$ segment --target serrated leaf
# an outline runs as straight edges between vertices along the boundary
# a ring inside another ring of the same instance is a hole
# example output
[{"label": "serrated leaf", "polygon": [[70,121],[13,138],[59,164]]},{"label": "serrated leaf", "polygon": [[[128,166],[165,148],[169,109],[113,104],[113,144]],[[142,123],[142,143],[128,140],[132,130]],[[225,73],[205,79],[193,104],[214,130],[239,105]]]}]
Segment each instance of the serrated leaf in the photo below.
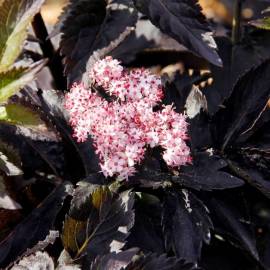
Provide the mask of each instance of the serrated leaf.
[{"label": "serrated leaf", "polygon": [[126,267],[131,261],[133,257],[137,254],[139,250],[137,248],[133,248],[128,250],[117,253],[111,253],[104,256],[98,256],[92,264],[91,263],[90,270],[102,269],[105,270],[120,270]]},{"label": "serrated leaf", "polygon": [[0,121],[16,125],[31,126],[37,126],[43,123],[40,118],[39,115],[34,112],[28,108],[18,104],[8,104],[4,106],[0,106]]},{"label": "serrated leaf", "polygon": [[91,82],[88,75],[91,69],[96,62],[101,59],[108,55],[110,55],[114,49],[115,49],[127,38],[134,29],[131,27],[126,27],[126,29],[118,36],[116,40],[114,40],[107,46],[101,49],[96,50],[90,57],[88,61],[87,60],[86,71],[83,77],[82,81],[88,88],[91,84]]},{"label": "serrated leaf", "polygon": [[116,48],[115,48],[111,54],[113,58],[120,60],[124,65],[128,64],[136,59],[136,55],[140,52],[146,49],[150,49],[157,46],[161,38],[160,37],[162,34],[159,29],[152,24],[149,20],[143,19],[139,19],[135,27],[135,29],[125,40],[125,41]]},{"label": "serrated leaf", "polygon": [[270,61],[265,61],[264,63],[252,69],[242,77],[239,80],[235,86],[231,95],[224,104],[226,106],[220,109],[216,116],[215,122],[217,125],[223,144],[222,148],[225,149],[227,146],[235,144],[242,139],[242,135],[244,138],[246,133],[251,130],[259,119],[262,114],[267,108],[270,95],[270,79],[268,75],[270,71]]},{"label": "serrated leaf", "polygon": [[9,70],[4,72],[0,72],[0,103],[3,103],[7,101],[9,97],[10,97],[18,92],[21,88],[34,79],[36,75],[44,66],[46,62],[46,61],[42,60],[34,64],[32,67],[28,68],[23,67],[17,68],[13,68]]},{"label": "serrated leaf", "polygon": [[142,187],[150,187],[154,189],[157,188],[169,186],[173,183],[177,183],[183,187],[191,188],[195,190],[203,190],[207,191],[229,189],[236,188],[244,185],[245,183],[243,180],[235,176],[228,171],[229,166],[228,162],[219,156],[213,153],[213,149],[209,149],[208,151],[204,152],[195,152],[193,155],[193,161],[191,165],[182,166],[180,171],[176,174],[171,174],[162,172],[157,168],[151,168],[144,166],[134,178],[133,181],[138,181]]},{"label": "serrated leaf", "polygon": [[4,142],[0,140],[0,170],[1,170],[8,176],[13,176],[20,175],[23,173],[21,169],[20,168],[21,164],[21,160],[18,152],[11,146]]},{"label": "serrated leaf", "polygon": [[27,0],[23,1],[17,0],[5,0],[0,3],[0,63],[0,73],[8,69],[15,61],[21,52],[23,43],[27,37],[27,30],[32,20],[36,13],[38,13],[41,7],[45,0]]},{"label": "serrated leaf", "polygon": [[74,262],[66,250],[63,250],[60,255],[58,259],[58,265],[56,269],[57,270],[79,270],[82,268],[79,265],[75,264],[74,263]]},{"label": "serrated leaf", "polygon": [[192,119],[187,119],[187,120],[189,124],[189,128],[190,144],[192,152],[196,152],[203,151],[206,149],[210,149],[213,145],[213,134],[211,133],[210,124],[210,118],[208,112],[207,112],[200,110],[202,111],[198,114]]},{"label": "serrated leaf", "polygon": [[148,254],[140,256],[134,258],[132,262],[126,267],[118,270],[137,270],[141,269],[146,270],[151,270],[155,269],[162,270],[195,270],[195,269],[199,270],[199,268],[194,266],[192,263],[187,263],[183,260],[180,260],[174,257],[168,257],[164,254],[160,255],[154,254]]},{"label": "serrated leaf", "polygon": [[53,259],[45,252],[41,252],[39,251],[34,254],[27,257],[25,257],[16,265],[11,268],[11,270],[24,270],[41,269],[54,270],[54,264]]},{"label": "serrated leaf", "polygon": [[158,27],[166,34],[172,37],[182,44],[194,53],[205,58],[210,62],[218,66],[222,66],[222,62],[216,51],[216,44],[213,38],[213,34],[210,29],[205,17],[201,12],[201,8],[196,0],[166,0],[168,1],[160,0],[133,0],[137,8],[150,19],[152,23]]},{"label": "serrated leaf", "polygon": [[[204,82],[210,77],[210,73],[201,74],[196,70],[192,75],[189,75],[187,71],[180,75],[179,73],[174,74],[171,79],[165,76],[164,75],[163,80],[165,91],[165,95],[162,101],[166,104],[174,104],[177,112],[181,112],[182,113],[185,109],[185,107],[188,108],[189,114],[194,117],[186,119],[189,123],[189,131],[191,150],[204,149],[212,146],[212,136],[210,132],[209,118],[208,113],[208,105],[204,95],[200,90],[195,90],[194,85],[198,85],[200,82]],[[207,112],[205,111],[207,108]]]},{"label": "serrated leaf", "polygon": [[171,190],[166,193],[163,209],[163,226],[165,238],[165,246],[168,252],[172,249],[178,258],[181,258],[187,261],[197,263],[200,258],[203,241],[209,244],[211,235],[210,230],[212,227],[212,223],[205,205],[193,194],[187,190],[183,190],[179,193]]},{"label": "serrated leaf", "polygon": [[226,236],[226,232],[231,233],[233,237],[237,239],[246,250],[257,260],[259,260],[258,250],[257,250],[255,237],[252,231],[252,227],[249,222],[245,222],[241,212],[239,212],[238,207],[230,203],[226,203],[221,200],[216,199],[212,198],[209,207],[211,212],[217,217],[221,225],[224,230]]},{"label": "serrated leaf", "polygon": [[[33,258],[33,253],[36,258],[36,255],[42,251],[48,246],[54,244],[55,241],[58,236],[59,238],[59,232],[57,231],[49,231],[49,233],[44,240],[38,242],[35,246],[30,249],[28,249],[12,263],[15,265],[12,269],[16,269],[20,270],[21,262],[29,262],[29,258]],[[19,261],[21,261],[17,264],[14,264],[18,262]],[[44,252],[43,254],[45,254]],[[24,270],[26,270],[25,268]],[[31,270],[30,268],[29,270]]]},{"label": "serrated leaf", "polygon": [[60,20],[60,30],[63,34],[60,46],[62,54],[65,56],[66,72],[68,75],[71,82],[80,78],[85,70],[87,61],[94,51],[105,47],[109,45],[111,41],[115,40],[128,26],[133,26],[137,20],[137,14],[132,4],[132,0],[116,0],[106,1],[102,0],[86,1],[71,0]]},{"label": "serrated leaf", "polygon": [[[214,115],[220,108],[223,104],[225,100],[229,98],[237,81],[254,67],[257,66],[270,57],[269,45],[270,43],[270,37],[269,32],[256,30],[248,34],[242,42],[233,46],[228,37],[217,37],[216,40],[223,63],[223,67],[222,68],[211,65],[210,66],[211,73],[213,78],[213,82],[202,90],[206,97],[208,104],[208,110],[210,115]],[[223,129],[221,133],[224,133]]]},{"label": "serrated leaf", "polygon": [[255,20],[250,22],[250,24],[260,29],[269,30],[270,30],[270,18],[268,17],[266,17],[261,19]]},{"label": "serrated leaf", "polygon": [[186,102],[187,98],[192,90],[192,85],[202,77],[200,75],[196,76],[194,73],[194,76],[189,76],[189,74],[185,72],[185,73],[181,74],[177,73],[173,74],[172,78],[166,75],[162,76],[162,80],[164,87],[165,91],[163,101],[164,103],[169,105],[173,103],[175,105],[176,109],[177,112],[181,112],[185,110],[184,109]]},{"label": "serrated leaf", "polygon": [[209,191],[214,190],[218,190],[234,188],[244,185],[244,181],[225,171],[224,168],[228,167],[228,163],[223,159],[217,155],[211,152],[210,148],[209,152],[201,152],[194,154],[193,165],[184,166],[181,170],[179,176],[172,176],[172,181],[176,182],[184,186],[198,190],[205,190]]},{"label": "serrated leaf", "polygon": [[117,251],[123,246],[123,242],[126,238],[129,230],[133,225],[133,196],[129,191],[119,195],[114,194],[106,187],[96,187],[86,198],[82,198],[82,203],[78,210],[78,199],[75,194],[76,204],[71,209],[65,220],[62,236],[62,241],[65,248],[73,258],[79,258],[87,254],[86,259],[88,263],[92,261],[96,255],[103,255],[111,251]]},{"label": "serrated leaf", "polygon": [[146,253],[151,252],[161,254],[165,252],[164,245],[161,223],[161,209],[162,211],[161,203],[157,197],[155,196],[144,193],[142,193],[140,198],[137,197],[135,203],[135,223],[132,229],[131,229],[129,237],[128,236],[126,247],[138,247],[142,252]]},{"label": "serrated leaf", "polygon": [[[72,188],[69,183],[66,182],[56,188],[43,202],[40,206],[33,210],[33,212],[29,214],[27,218],[19,224],[9,236],[8,238],[1,242],[0,247],[0,263],[1,267],[5,267],[15,260],[19,256],[25,252],[27,248],[31,248],[39,241],[45,238],[48,234],[53,225],[66,197],[70,194]],[[27,234],[27,238],[25,237]]]},{"label": "serrated leaf", "polygon": [[63,106],[63,97],[55,91],[51,90],[43,91],[38,95],[38,101],[35,101],[40,107],[44,114],[47,118],[49,122],[54,124],[54,128],[59,132],[64,142],[67,151],[65,157],[68,163],[68,167],[70,167],[69,173],[74,179],[82,178],[98,171],[100,171],[99,160],[97,156],[94,151],[94,148],[90,140],[84,143],[77,143],[72,136],[72,130],[69,125]]},{"label": "serrated leaf", "polygon": [[[263,170],[261,173],[260,169],[262,169],[257,165],[254,169],[248,164],[243,165],[239,166],[236,162],[231,162],[231,166],[235,171],[235,173],[239,174],[248,184],[254,187],[264,194],[267,198],[270,198],[270,182],[268,179],[268,174],[264,175]],[[268,165],[265,170],[268,171]],[[262,158],[262,156],[259,157]]]},{"label": "serrated leaf", "polygon": [[62,265],[64,266],[60,266],[55,269],[57,270],[81,270],[81,267],[77,265]]},{"label": "serrated leaf", "polygon": [[11,210],[17,210],[22,208],[19,204],[12,199],[8,193],[5,186],[5,182],[4,177],[0,175],[0,208]]}]

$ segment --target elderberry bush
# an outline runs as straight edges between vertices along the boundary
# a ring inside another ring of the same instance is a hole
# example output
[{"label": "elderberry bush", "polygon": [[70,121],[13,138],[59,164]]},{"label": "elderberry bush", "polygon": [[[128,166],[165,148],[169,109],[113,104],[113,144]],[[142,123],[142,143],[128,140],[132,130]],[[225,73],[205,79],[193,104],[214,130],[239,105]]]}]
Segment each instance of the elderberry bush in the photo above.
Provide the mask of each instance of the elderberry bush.
[{"label": "elderberry bush", "polygon": [[[46,269],[71,270],[148,270],[241,269],[245,270],[270,269],[270,143],[270,62],[269,1],[220,0],[215,2],[226,10],[227,20],[217,17],[207,18],[196,0],[69,0],[55,26],[47,29],[40,12],[44,0],[1,0],[0,5],[0,252],[0,268],[18,270]],[[248,10],[252,17],[240,16]]]}]

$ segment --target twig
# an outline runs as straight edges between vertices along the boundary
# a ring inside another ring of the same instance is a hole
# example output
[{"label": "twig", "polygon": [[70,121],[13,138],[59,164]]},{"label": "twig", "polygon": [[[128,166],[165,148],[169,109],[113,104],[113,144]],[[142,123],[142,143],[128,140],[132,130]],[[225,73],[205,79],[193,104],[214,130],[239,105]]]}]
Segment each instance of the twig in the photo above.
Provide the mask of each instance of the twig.
[{"label": "twig", "polygon": [[58,53],[55,52],[53,45],[51,41],[48,37],[48,32],[45,24],[41,14],[39,12],[34,18],[32,25],[35,34],[38,40],[40,40],[40,46],[43,53],[44,57],[49,59],[48,66],[54,79],[54,81],[56,88],[60,90],[64,90],[67,88],[67,84],[66,79],[64,76],[63,67],[61,60],[61,58]]}]

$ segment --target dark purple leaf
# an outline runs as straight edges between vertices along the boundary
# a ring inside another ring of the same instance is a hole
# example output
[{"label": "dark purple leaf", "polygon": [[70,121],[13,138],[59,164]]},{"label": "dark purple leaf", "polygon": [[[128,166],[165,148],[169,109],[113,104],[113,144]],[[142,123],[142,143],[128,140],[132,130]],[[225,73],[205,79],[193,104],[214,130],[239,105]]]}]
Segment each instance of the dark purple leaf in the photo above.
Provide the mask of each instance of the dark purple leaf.
[{"label": "dark purple leaf", "polygon": [[80,190],[84,193],[78,192],[74,193],[74,198],[71,204],[72,206],[65,220],[62,235],[62,241],[65,248],[73,258],[82,259],[82,262],[85,266],[94,260],[97,255],[101,256],[114,251],[118,251],[122,248],[131,228],[132,228],[134,220],[133,206],[134,200],[134,195],[128,191],[118,195],[111,192],[108,187],[102,186],[90,186],[88,190],[88,197],[82,187]]},{"label": "dark purple leaf", "polygon": [[216,44],[213,38],[213,35],[197,1],[195,0],[166,0],[168,1],[160,0],[133,0],[137,8],[150,19],[151,22],[162,30],[166,34],[172,37],[182,44],[191,51],[197,55],[202,56],[210,62],[221,67],[222,62],[216,51]]},{"label": "dark purple leaf", "polygon": [[133,257],[137,254],[139,250],[137,248],[133,248],[128,250],[117,253],[111,253],[101,257],[97,257],[90,267],[90,270],[95,270],[99,269],[108,270],[119,270],[124,268],[132,261]]},{"label": "dark purple leaf", "polygon": [[241,245],[245,249],[257,260],[259,260],[258,252],[256,246],[256,242],[252,228],[249,221],[245,221],[245,217],[243,217],[242,212],[239,212],[239,205],[236,206],[222,201],[217,199],[211,199],[210,202],[209,208],[212,214],[216,216],[221,227],[224,231],[226,236],[226,232],[233,236]]},{"label": "dark purple leaf", "polygon": [[161,217],[161,211],[162,209],[161,204],[158,198],[149,194],[143,193],[141,198],[136,200],[135,205],[135,223],[133,227],[127,240],[127,247],[139,247],[141,251],[145,253],[152,252],[159,254],[165,253],[164,246],[164,241],[162,236]]},{"label": "dark purple leaf", "polygon": [[193,264],[189,263],[185,263],[183,260],[179,260],[174,257],[168,257],[164,254],[159,256],[160,255],[152,254],[146,254],[148,255],[141,256],[136,259],[132,262],[125,268],[120,270],[136,270],[140,269],[147,270],[151,270],[155,269],[162,270],[192,270],[199,269],[200,268],[196,268]]},{"label": "dark purple leaf", "polygon": [[245,39],[240,43],[233,46],[228,38],[224,37],[217,37],[216,40],[223,63],[223,67],[218,67],[214,65],[210,65],[210,69],[213,77],[213,83],[202,90],[208,100],[208,110],[210,115],[214,115],[220,108],[225,100],[229,98],[237,81],[252,68],[258,65],[270,57],[269,49],[270,39],[270,33],[259,33],[256,30],[254,33],[246,34]]},{"label": "dark purple leaf", "polygon": [[169,190],[165,196],[163,210],[163,226],[165,238],[165,246],[168,252],[172,249],[178,258],[182,258],[187,261],[197,263],[200,258],[202,245],[204,242],[209,244],[211,235],[210,230],[212,227],[212,223],[207,209],[203,203],[193,194],[187,190],[183,190],[179,192]]},{"label": "dark purple leaf", "polygon": [[94,51],[106,47],[120,35],[129,26],[135,25],[137,18],[137,14],[130,0],[113,0],[108,3],[104,0],[84,1],[71,0],[69,5],[66,9],[60,21],[60,30],[63,34],[60,46],[62,54],[65,56],[65,70],[68,75],[69,81],[70,83],[80,79],[85,70],[87,61]]},{"label": "dark purple leaf", "polygon": [[270,62],[267,61],[257,67],[252,69],[238,81],[234,88],[231,96],[224,104],[224,108],[220,109],[215,120],[217,124],[219,133],[223,138],[223,149],[235,143],[239,140],[241,140],[241,136],[253,128],[267,106],[268,99],[270,98],[270,79],[269,75],[270,69]]},{"label": "dark purple leaf", "polygon": [[194,155],[192,165],[184,166],[181,168],[179,176],[173,176],[172,181],[179,183],[184,186],[198,190],[204,190],[209,191],[214,190],[235,188],[243,185],[244,181],[225,171],[224,168],[228,167],[228,163],[218,155],[212,154],[208,152],[199,152]]},{"label": "dark purple leaf", "polygon": [[61,186],[57,187],[53,193],[47,197],[41,205],[37,208],[22,222],[17,226],[7,239],[0,243],[0,266],[3,267],[7,266],[9,263],[13,261],[27,249],[33,247],[39,241],[43,240],[48,235],[49,231],[53,228],[54,222],[63,204],[64,200],[71,191],[71,185],[64,182]]}]

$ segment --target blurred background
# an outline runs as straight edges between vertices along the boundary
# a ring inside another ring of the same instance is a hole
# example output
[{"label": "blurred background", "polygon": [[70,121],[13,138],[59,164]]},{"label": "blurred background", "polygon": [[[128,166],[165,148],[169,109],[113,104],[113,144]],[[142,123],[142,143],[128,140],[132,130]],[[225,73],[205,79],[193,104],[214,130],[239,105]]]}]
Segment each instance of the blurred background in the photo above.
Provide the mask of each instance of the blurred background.
[{"label": "blurred background", "polygon": [[[224,22],[231,23],[232,19],[232,9],[234,0],[199,0],[199,2],[203,8],[205,15],[209,18],[215,18],[215,20],[219,20]],[[43,8],[42,13],[45,19],[48,24],[54,24],[57,20],[58,17],[61,12],[63,7],[67,4],[68,0],[47,0]],[[244,7],[242,12],[243,18],[249,20],[256,16],[256,9],[252,11],[251,6],[257,5],[259,14],[260,10],[262,4],[263,5],[264,0],[245,0]]]}]

